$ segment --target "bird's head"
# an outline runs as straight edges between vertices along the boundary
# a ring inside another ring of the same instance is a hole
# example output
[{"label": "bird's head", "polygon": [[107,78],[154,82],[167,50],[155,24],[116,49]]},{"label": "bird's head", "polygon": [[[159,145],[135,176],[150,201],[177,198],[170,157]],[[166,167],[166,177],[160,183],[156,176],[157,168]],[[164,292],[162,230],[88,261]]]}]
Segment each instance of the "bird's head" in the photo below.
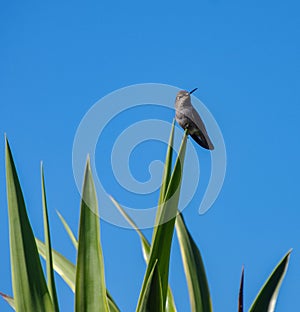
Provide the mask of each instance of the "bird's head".
[{"label": "bird's head", "polygon": [[178,92],[176,98],[175,105],[177,108],[191,105],[190,93],[191,94],[198,89],[196,88],[189,92],[185,90],[182,90]]}]

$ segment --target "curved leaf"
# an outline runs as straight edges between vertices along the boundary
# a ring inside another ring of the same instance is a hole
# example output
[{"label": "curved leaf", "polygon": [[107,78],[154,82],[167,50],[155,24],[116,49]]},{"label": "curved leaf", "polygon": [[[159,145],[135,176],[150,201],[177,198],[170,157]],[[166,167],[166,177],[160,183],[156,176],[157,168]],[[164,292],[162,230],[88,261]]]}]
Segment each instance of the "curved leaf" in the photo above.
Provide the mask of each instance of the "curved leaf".
[{"label": "curved leaf", "polygon": [[190,234],[185,224],[182,214],[178,214],[176,220],[176,231],[178,238],[182,259],[189,292],[190,303],[191,307],[191,311],[196,312],[212,312],[212,304],[207,280],[204,266],[200,252],[198,248]]},{"label": "curved leaf", "polygon": [[251,307],[249,312],[259,312],[263,311],[272,312],[274,311],[280,287],[286,272],[290,256],[291,249],[283,258],[276,267],[267,280],[258,294]]},{"label": "curved leaf", "polygon": [[74,234],[69,226],[63,217],[60,213],[59,211],[56,211],[66,231],[70,238],[72,243],[76,250],[77,250],[78,246],[78,242]]},{"label": "curved leaf", "polygon": [[[74,294],[75,291],[75,285],[76,267],[75,265],[61,254],[52,248],[53,266],[54,270],[58,273],[70,288]],[[39,254],[45,259],[46,259],[46,248],[45,244],[41,241],[39,239],[35,238],[38,249]]]},{"label": "curved leaf", "polygon": [[34,236],[29,221],[20,184],[9,145],[8,141],[6,140],[5,154],[6,158],[6,171],[7,197],[9,217],[10,239],[11,266],[12,274],[12,281],[15,307],[17,311],[54,311],[53,304],[48,291],[36,245]]}]

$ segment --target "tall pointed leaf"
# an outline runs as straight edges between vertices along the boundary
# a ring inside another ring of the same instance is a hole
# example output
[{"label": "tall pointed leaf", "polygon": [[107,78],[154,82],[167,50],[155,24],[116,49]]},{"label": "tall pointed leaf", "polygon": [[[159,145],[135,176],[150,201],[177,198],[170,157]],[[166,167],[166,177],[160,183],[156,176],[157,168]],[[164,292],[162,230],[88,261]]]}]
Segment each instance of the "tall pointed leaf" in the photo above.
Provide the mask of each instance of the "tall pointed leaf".
[{"label": "tall pointed leaf", "polygon": [[[172,164],[173,150],[174,134],[175,124],[175,120],[173,120],[171,131],[169,139],[168,145],[165,162],[163,175],[162,177],[162,181],[158,205],[156,216],[156,220],[155,225],[158,224],[161,213],[162,205],[166,194],[170,179],[172,170]],[[154,239],[157,227],[156,225],[154,228],[152,239],[153,238]]]},{"label": "tall pointed leaf", "polygon": [[[124,217],[127,221],[138,234],[140,238],[142,249],[144,259],[147,265],[149,259],[150,251],[150,245],[147,239],[142,232],[137,226],[135,223],[126,212],[113,197],[110,196],[110,198],[116,207]],[[168,288],[166,306],[166,312],[176,312],[176,308],[172,292],[170,286]]]},{"label": "tall pointed leaf", "polygon": [[286,272],[290,256],[291,249],[283,258],[276,267],[267,280],[258,294],[251,307],[249,312],[259,312],[263,311],[272,312],[274,311],[280,287]]},{"label": "tall pointed leaf", "polygon": [[244,267],[243,265],[242,269],[240,285],[239,295],[238,304],[238,312],[243,312],[244,310],[243,305],[244,307],[243,301],[244,301],[243,297],[245,296],[243,296],[244,290]]},{"label": "tall pointed leaf", "polygon": [[156,260],[150,273],[147,281],[144,294],[141,300],[140,308],[136,311],[138,312],[142,312],[155,311],[160,312],[164,311],[163,306],[161,281],[159,272],[157,264],[157,260]]},{"label": "tall pointed leaf", "polygon": [[164,200],[162,204],[158,225],[151,248],[148,266],[147,267],[138,303],[137,309],[140,309],[141,299],[144,295],[146,285],[149,275],[153,268],[154,263],[158,258],[158,267],[161,278],[163,300],[163,304],[165,308],[168,285],[169,265],[171,246],[176,215],[177,214],[179,197],[180,192],[182,172],[186,147],[187,131],[185,131],[178,156],[176,160],[173,172],[171,176]]},{"label": "tall pointed leaf", "polygon": [[190,303],[191,307],[191,311],[196,312],[212,312],[212,304],[207,280],[204,266],[200,252],[185,224],[182,214],[178,214],[176,220],[176,231],[178,238],[182,259],[189,292]]},{"label": "tall pointed leaf", "polygon": [[27,214],[23,196],[9,144],[6,138],[5,143],[6,173],[7,195],[9,218],[10,245],[12,280],[15,307],[17,311],[31,312],[32,311],[54,311],[53,305],[48,291],[36,245],[34,237]]},{"label": "tall pointed leaf", "polygon": [[[158,205],[155,224],[158,224],[161,213],[162,206],[164,197],[165,197],[170,179],[171,174],[172,164],[173,148],[174,134],[175,120],[173,120],[171,131],[168,144],[164,169]],[[117,202],[114,198],[110,197],[113,203],[128,222],[137,232],[140,238],[144,259],[148,265],[148,261],[150,252],[150,245],[148,241],[143,234],[130,217],[125,211]],[[175,303],[172,292],[170,286],[168,286],[167,297],[166,302],[166,306],[165,310],[168,312],[177,312],[176,308]],[[157,228],[155,225],[153,232],[152,239],[154,239]]]},{"label": "tall pointed leaf", "polygon": [[42,162],[41,164],[41,174],[42,196],[43,213],[44,217],[44,233],[46,248],[46,263],[47,277],[48,287],[55,311],[59,311],[57,296],[55,284],[54,275],[52,256],[52,249],[51,245],[50,232],[48,215],[47,204],[45,187],[44,172]]},{"label": "tall pointed leaf", "polygon": [[104,272],[104,267],[102,251],[100,241],[100,227],[98,215],[98,206],[95,187],[92,175],[89,158],[87,161],[83,186],[80,217],[79,235],[76,272],[75,308],[77,312],[100,312],[109,311],[107,299]]}]

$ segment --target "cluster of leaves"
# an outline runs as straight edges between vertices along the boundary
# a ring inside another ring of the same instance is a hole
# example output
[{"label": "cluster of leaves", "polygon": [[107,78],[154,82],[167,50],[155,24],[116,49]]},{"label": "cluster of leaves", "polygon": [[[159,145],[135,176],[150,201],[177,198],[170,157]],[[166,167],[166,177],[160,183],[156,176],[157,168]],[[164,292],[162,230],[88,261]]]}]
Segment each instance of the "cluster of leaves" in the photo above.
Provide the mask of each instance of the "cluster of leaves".
[{"label": "cluster of leaves", "polygon": [[[77,251],[77,260],[75,265],[51,247],[43,167],[41,166],[42,199],[44,216],[44,229],[45,243],[35,238],[28,218],[22,192],[9,145],[6,139],[6,173],[10,234],[10,244],[12,279],[14,297],[0,293],[15,311],[59,311],[54,275],[55,270],[75,293],[75,311],[107,311],[115,312],[120,311],[116,303],[106,289],[103,258],[100,237],[100,224],[98,214],[98,206],[95,188],[89,161],[87,160],[81,200],[79,230],[78,241],[63,217],[59,216]],[[174,230],[176,229],[189,293],[191,311],[212,312],[212,303],[205,271],[200,252],[185,224],[182,214],[178,212],[178,205],[187,137],[187,133],[184,134],[179,153],[172,170],[174,124],[173,124],[168,147],[156,218],[151,245],[130,217],[114,198],[111,199],[120,212],[136,231],[140,238],[143,254],[147,266],[137,305],[136,311],[171,311],[176,311],[175,303],[168,281],[171,244]],[[274,270],[258,294],[249,311],[253,312],[274,311],[278,292],[288,264],[290,252],[288,252]],[[238,307],[238,311],[243,312],[243,283],[244,277],[242,273]],[[40,254],[46,261],[47,282],[44,274],[40,260]]]}]

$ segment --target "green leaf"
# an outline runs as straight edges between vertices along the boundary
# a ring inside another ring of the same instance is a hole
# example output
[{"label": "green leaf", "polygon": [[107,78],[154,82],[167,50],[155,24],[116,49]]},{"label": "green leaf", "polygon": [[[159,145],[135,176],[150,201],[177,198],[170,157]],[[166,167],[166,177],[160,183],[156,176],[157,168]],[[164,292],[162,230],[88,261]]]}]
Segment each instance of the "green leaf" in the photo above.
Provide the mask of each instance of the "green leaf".
[{"label": "green leaf", "polygon": [[1,292],[0,293],[0,294],[7,303],[15,310],[15,306],[14,299],[12,297],[5,294]]},{"label": "green leaf", "polygon": [[60,213],[59,211],[56,211],[65,229],[71,240],[71,241],[77,251],[78,245],[78,243],[76,238],[73,232],[63,217]]},{"label": "green leaf", "polygon": [[243,302],[244,284],[244,267],[242,267],[241,279],[240,284],[239,296],[238,303],[238,312],[243,312],[244,310],[243,306],[244,306]]},{"label": "green leaf", "polygon": [[6,173],[7,195],[10,235],[10,248],[11,260],[12,282],[15,306],[17,311],[31,312],[32,311],[54,311],[53,305],[48,291],[36,245],[34,237],[27,214],[23,196],[7,138],[5,141]]},{"label": "green leaf", "polygon": [[276,267],[267,280],[261,289],[253,303],[249,311],[250,312],[261,312],[263,311],[272,312],[274,311],[280,287],[287,270],[287,268],[290,256],[291,249],[283,258]]},{"label": "green leaf", "polygon": [[157,263],[158,260],[156,260],[146,282],[145,291],[141,300],[140,308],[136,311],[139,312],[144,312],[153,311],[160,312],[164,311],[163,306],[162,289],[161,280],[158,268]]},{"label": "green leaf", "polygon": [[[159,220],[161,213],[162,206],[168,187],[171,175],[172,169],[173,146],[174,138],[175,120],[173,120],[171,131],[169,139],[168,145],[165,162],[164,170],[162,178],[162,182],[158,204],[158,206],[156,216],[156,220],[155,225],[157,225],[158,225]],[[155,226],[154,229],[152,238],[154,239],[157,227],[158,226]]]},{"label": "green leaf", "polygon": [[[119,211],[127,221],[138,234],[140,238],[142,249],[144,259],[147,265],[148,261],[151,247],[147,239],[135,223],[126,212],[112,196],[109,197]],[[170,286],[168,288],[166,306],[166,311],[169,312],[176,312],[176,308],[172,292]]]},{"label": "green leaf", "polygon": [[48,215],[47,204],[45,187],[44,172],[42,162],[41,165],[41,174],[42,196],[43,213],[44,217],[44,233],[46,249],[46,266],[48,283],[48,287],[55,311],[59,311],[59,309],[56,290],[54,277],[53,264],[52,258],[50,233]]},{"label": "green leaf", "polygon": [[106,294],[108,302],[109,310],[111,312],[120,312],[120,311],[114,300],[108,291],[109,290],[106,290]]},{"label": "green leaf", "polygon": [[148,260],[150,252],[150,245],[147,239],[140,230],[135,223],[122,207],[120,205],[112,196],[109,196],[111,200],[115,206],[126,220],[132,227],[134,229],[135,229],[140,238],[143,254],[145,262],[148,263]]},{"label": "green leaf", "polygon": [[175,301],[173,295],[170,285],[168,286],[167,295],[165,309],[166,312],[176,312],[177,310],[175,305]]},{"label": "green leaf", "polygon": [[167,294],[168,284],[169,265],[171,246],[172,239],[174,230],[174,226],[177,212],[181,183],[182,172],[186,147],[187,133],[186,130],[184,135],[178,156],[176,160],[173,172],[171,176],[164,200],[163,201],[158,224],[151,248],[149,260],[145,275],[138,303],[137,309],[139,309],[141,304],[141,298],[143,298],[147,281],[157,258],[158,260],[158,267],[161,279],[163,301],[163,305],[165,308]]},{"label": "green leaf", "polygon": [[[75,279],[76,269],[75,265],[59,253],[52,249],[54,269],[63,279],[74,293],[75,291]],[[120,312],[120,311],[114,300],[110,294],[107,289],[106,293],[110,312]],[[45,244],[36,238],[36,241],[40,255],[46,260],[46,248]],[[14,299],[7,295],[0,292],[0,294],[9,304],[15,310],[14,303]]]},{"label": "green leaf", "polygon": [[[54,269],[62,278],[71,289],[74,293],[75,291],[75,285],[76,267],[75,265],[61,254],[52,248],[53,266]],[[46,259],[46,246],[43,242],[36,238],[36,242],[38,249],[39,254],[45,259]]]},{"label": "green leaf", "polygon": [[212,304],[207,280],[204,266],[200,252],[185,224],[182,214],[178,214],[176,221],[176,231],[178,238],[182,259],[186,278],[189,292],[191,311],[196,312],[212,312]]},{"label": "green leaf", "polygon": [[[58,273],[67,284],[73,292],[74,294],[75,290],[76,268],[74,264],[62,255],[53,249],[52,248],[54,270]],[[106,291],[107,298],[110,312],[116,312],[120,311],[112,297],[108,291]],[[39,253],[45,260],[46,258],[46,249],[45,244],[36,238]]]},{"label": "green leaf", "polygon": [[102,251],[100,241],[100,226],[98,216],[98,206],[95,187],[94,184],[89,160],[88,158],[85,173],[81,204],[78,247],[77,257],[76,272],[75,306],[76,311],[81,312],[109,311],[107,299],[104,272],[104,267]]}]

